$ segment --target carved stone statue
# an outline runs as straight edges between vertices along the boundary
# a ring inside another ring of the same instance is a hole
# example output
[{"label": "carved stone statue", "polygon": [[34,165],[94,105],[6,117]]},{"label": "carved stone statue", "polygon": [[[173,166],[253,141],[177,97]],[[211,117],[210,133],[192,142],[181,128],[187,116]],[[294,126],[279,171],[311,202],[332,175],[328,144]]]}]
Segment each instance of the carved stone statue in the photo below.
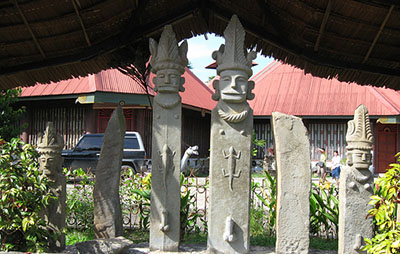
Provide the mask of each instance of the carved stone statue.
[{"label": "carved stone statue", "polygon": [[153,171],[152,176],[151,208],[150,219],[151,223],[150,228],[150,249],[164,251],[178,251],[180,232],[180,166],[181,144],[181,98],[178,92],[184,92],[183,84],[185,80],[181,76],[184,72],[188,61],[186,57],[187,49],[187,43],[185,40],[179,47],[178,45],[171,25],[164,27],[159,43],[150,38],[150,51],[152,55],[150,63],[152,67],[152,72],[156,74],[153,80],[157,94],[154,99],[153,112],[152,164]]},{"label": "carved stone statue", "polygon": [[252,60],[257,56],[255,52],[247,52],[244,47],[245,32],[237,16],[233,16],[224,32],[225,45],[221,45],[218,51],[213,52],[212,56],[217,62],[217,73],[221,77],[212,84],[215,90],[212,98],[218,101],[217,105],[212,111],[211,129],[210,170],[210,184],[211,192],[210,197],[208,247],[209,253],[249,253],[249,233],[250,193],[251,143],[253,124],[253,112],[246,100],[255,98],[251,92],[254,87],[254,82],[248,80],[252,74]]},{"label": "carved stone statue", "polygon": [[343,254],[360,253],[367,253],[360,250],[363,244],[364,237],[371,238],[373,235],[372,218],[366,219],[367,211],[372,208],[368,204],[373,193],[373,186],[374,178],[372,174],[368,169],[371,163],[371,154],[373,139],[367,107],[361,105],[355,110],[354,119],[348,122],[348,128],[346,136],[347,161],[347,165],[344,169],[341,175],[339,193],[340,206],[339,207],[339,253]]},{"label": "carved stone statue", "polygon": [[63,160],[61,156],[61,151],[64,145],[64,142],[61,136],[57,134],[52,122],[48,122],[44,135],[40,134],[38,140],[39,163],[39,169],[42,173],[42,177],[48,178],[51,186],[51,190],[58,199],[50,202],[49,206],[43,211],[43,215],[47,223],[49,230],[60,233],[60,236],[56,240],[52,239],[49,239],[49,249],[52,251],[59,251],[65,249],[65,234],[61,232],[65,225],[65,213],[66,191],[66,180],[62,170],[62,164]]}]

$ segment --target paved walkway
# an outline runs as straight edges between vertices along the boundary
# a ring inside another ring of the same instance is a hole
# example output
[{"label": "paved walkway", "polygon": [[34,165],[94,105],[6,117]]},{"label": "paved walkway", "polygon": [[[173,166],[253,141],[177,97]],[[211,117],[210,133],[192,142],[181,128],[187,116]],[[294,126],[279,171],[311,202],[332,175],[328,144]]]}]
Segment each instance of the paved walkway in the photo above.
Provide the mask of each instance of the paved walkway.
[{"label": "paved walkway", "polygon": [[[203,245],[185,245],[181,246],[179,253],[180,254],[206,254],[207,252],[206,247],[203,243]],[[129,249],[126,253],[129,254],[133,254],[156,253],[167,253],[176,254],[176,252],[163,252],[155,251],[151,252],[148,248],[148,244],[146,243],[142,243],[144,244],[139,244]],[[249,253],[260,254],[275,254],[274,249],[273,247],[266,247],[252,246],[251,248],[251,252]],[[335,254],[338,252],[336,251],[330,251],[314,250],[310,250],[310,254]]]}]

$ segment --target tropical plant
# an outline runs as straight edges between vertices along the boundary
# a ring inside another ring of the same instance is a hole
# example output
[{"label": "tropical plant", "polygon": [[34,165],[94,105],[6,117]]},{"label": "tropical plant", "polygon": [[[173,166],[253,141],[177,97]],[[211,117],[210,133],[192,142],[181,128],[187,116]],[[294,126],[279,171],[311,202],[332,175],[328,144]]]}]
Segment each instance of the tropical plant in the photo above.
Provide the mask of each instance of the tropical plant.
[{"label": "tropical plant", "polygon": [[[181,185],[181,197],[180,228],[181,226],[180,233],[180,241],[184,241],[184,237],[187,233],[196,232],[200,232],[202,228],[201,229],[201,225],[206,233],[207,231],[207,223],[203,215],[199,211],[194,208],[196,207],[195,200],[195,195],[191,193],[189,187],[194,185],[194,178],[187,178],[181,173],[180,187]],[[206,183],[205,187],[206,189],[208,185]]]},{"label": "tropical plant", "polygon": [[151,177],[151,173],[143,177],[139,174],[135,174],[130,168],[125,174],[125,176],[121,182],[120,189],[121,196],[123,207],[123,213],[126,214],[131,213],[131,208],[136,207],[139,220],[139,229],[146,229],[149,227],[150,219],[150,209]]},{"label": "tropical plant", "polygon": [[339,214],[339,201],[336,195],[336,190],[334,186],[329,183],[322,184],[318,184],[312,183],[312,191],[310,197],[310,234],[316,235],[324,231],[327,236],[329,232],[337,232],[338,228]]},{"label": "tropical plant", "polygon": [[252,151],[252,155],[255,156],[257,155],[257,152],[259,148],[264,148],[267,142],[266,141],[266,140],[261,139],[257,139],[256,136],[256,134],[254,130],[253,129],[252,140],[253,146]]},{"label": "tropical plant", "polygon": [[19,123],[25,111],[25,107],[23,107],[16,109],[13,105],[18,101],[18,97],[21,92],[21,88],[13,89],[0,90],[0,137],[9,142],[13,138],[19,136],[22,131],[26,128],[26,124],[20,125]]},{"label": "tropical plant", "polygon": [[266,214],[265,216],[267,221],[266,230],[268,235],[275,235],[276,210],[276,196],[277,186],[276,177],[272,176],[268,171],[264,170],[263,173],[265,177],[264,182],[264,188],[258,183],[252,181],[252,191],[262,204],[262,206],[267,208]]},{"label": "tropical plant", "polygon": [[400,253],[400,223],[396,221],[396,214],[400,200],[400,153],[398,153],[394,156],[397,157],[397,163],[390,164],[390,167],[383,177],[377,179],[376,184],[377,186],[375,195],[372,196],[369,204],[373,206],[373,207],[368,213],[370,217],[373,217],[376,225],[376,229],[375,236],[371,239],[365,238],[366,246],[362,249],[370,253]]},{"label": "tropical plant", "polygon": [[50,200],[56,199],[49,189],[49,183],[46,177],[42,178],[39,173],[37,160],[38,154],[32,146],[24,143],[17,138],[12,138],[10,142],[0,141],[0,241],[0,250],[11,251],[9,250],[24,251],[46,251],[49,238],[56,238],[58,232],[53,232],[46,227],[46,223],[42,217],[41,212],[48,204]]},{"label": "tropical plant", "polygon": [[72,171],[64,169],[68,182],[72,181],[76,182],[75,183],[72,188],[68,188],[67,193],[66,205],[66,209],[67,221],[69,225],[76,225],[78,228],[86,230],[88,229],[92,229],[94,224],[94,209],[93,196],[94,182],[89,179],[90,175],[86,173],[83,169],[76,169]]}]

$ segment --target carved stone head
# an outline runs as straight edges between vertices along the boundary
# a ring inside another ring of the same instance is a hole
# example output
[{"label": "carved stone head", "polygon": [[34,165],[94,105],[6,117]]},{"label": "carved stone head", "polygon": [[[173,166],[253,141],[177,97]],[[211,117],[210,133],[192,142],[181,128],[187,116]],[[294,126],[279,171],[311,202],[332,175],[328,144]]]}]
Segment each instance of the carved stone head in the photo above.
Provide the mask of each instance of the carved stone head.
[{"label": "carved stone head", "polygon": [[39,169],[42,173],[42,174],[48,176],[46,177],[52,178],[63,170],[61,166],[63,160],[61,156],[61,151],[64,145],[63,140],[61,136],[57,134],[52,122],[48,122],[44,135],[39,134],[38,141],[38,149],[40,157],[39,158],[39,165],[40,165]]},{"label": "carved stone head", "polygon": [[370,127],[370,123],[368,111],[365,105],[361,105],[355,110],[354,119],[348,122],[348,129],[346,134],[347,150],[347,164],[356,168],[357,169],[368,169],[372,161],[372,157],[371,153],[373,141],[373,137],[372,132]]},{"label": "carved stone head", "polygon": [[171,25],[168,25],[164,27],[159,43],[150,37],[149,44],[150,51],[152,56],[150,62],[152,69],[151,71],[157,75],[153,80],[155,86],[154,91],[161,93],[177,93],[180,91],[184,91],[183,85],[186,79],[180,76],[184,73],[184,69],[188,62],[186,55],[188,48],[187,42],[185,40],[179,47]]},{"label": "carved stone head", "polygon": [[243,103],[246,99],[250,100],[254,98],[254,96],[251,92],[254,87],[254,82],[248,80],[252,74],[252,60],[256,58],[256,53],[252,51],[248,53],[244,50],[244,44],[245,32],[237,16],[233,15],[227,27],[224,32],[225,42],[226,44],[221,45],[218,51],[214,51],[212,55],[213,59],[215,59],[217,64],[217,74],[220,75],[220,80],[214,81],[213,86],[215,90],[215,94],[213,94],[213,99],[216,100],[222,99],[221,100],[227,103]]}]

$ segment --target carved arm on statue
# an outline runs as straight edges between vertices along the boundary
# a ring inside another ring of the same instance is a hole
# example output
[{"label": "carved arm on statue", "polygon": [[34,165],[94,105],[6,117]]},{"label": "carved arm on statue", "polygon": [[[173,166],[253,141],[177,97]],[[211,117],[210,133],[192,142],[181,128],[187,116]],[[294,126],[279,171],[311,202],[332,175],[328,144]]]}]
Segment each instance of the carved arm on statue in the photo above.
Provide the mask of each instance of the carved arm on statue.
[{"label": "carved arm on statue", "polygon": [[356,251],[361,249],[363,243],[363,239],[361,235],[359,234],[357,234],[355,240],[355,244],[353,245],[353,249]]},{"label": "carved arm on statue", "polygon": [[234,222],[231,216],[228,216],[225,223],[225,230],[223,236],[224,241],[231,242],[235,241],[236,240],[235,237],[233,230]]},{"label": "carved arm on statue", "polygon": [[164,233],[169,231],[168,218],[168,213],[166,209],[163,209],[161,214],[161,218],[160,229]]}]

